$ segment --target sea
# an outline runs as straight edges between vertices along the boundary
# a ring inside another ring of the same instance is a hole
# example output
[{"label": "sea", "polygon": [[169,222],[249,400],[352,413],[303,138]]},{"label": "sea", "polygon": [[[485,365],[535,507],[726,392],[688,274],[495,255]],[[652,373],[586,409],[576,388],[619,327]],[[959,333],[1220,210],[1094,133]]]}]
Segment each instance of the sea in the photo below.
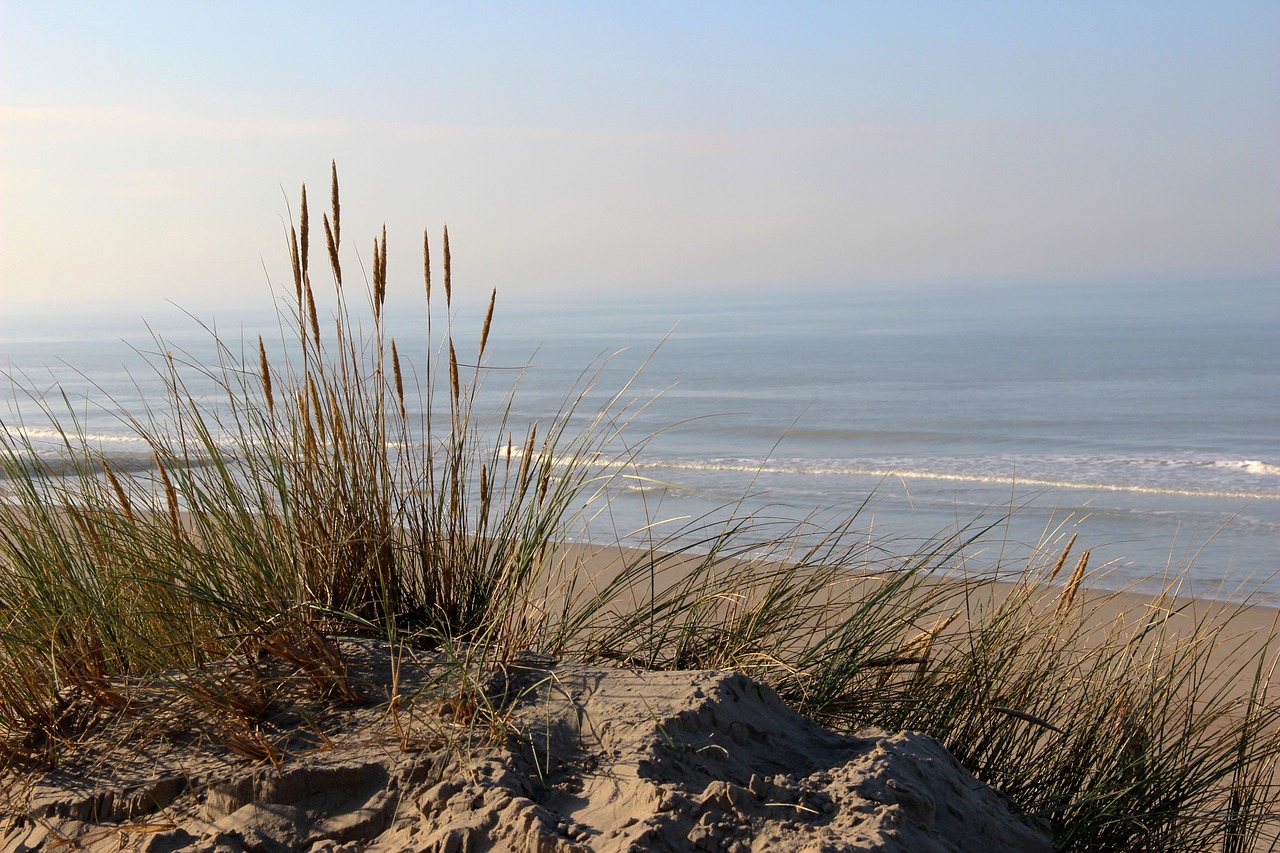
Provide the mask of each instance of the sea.
[{"label": "sea", "polygon": [[[518,444],[524,429],[572,408],[573,430],[595,428],[611,434],[610,453],[628,462],[606,501],[577,520],[569,537],[604,543],[693,543],[732,518],[753,517],[764,532],[802,521],[829,528],[839,526],[902,553],[990,528],[956,563],[965,573],[1013,575],[1037,552],[1077,534],[1076,554],[1088,547],[1099,586],[1152,590],[1176,578],[1184,595],[1280,604],[1280,281],[1139,284],[949,284],[619,293],[615,288],[566,295],[499,295],[484,359],[475,358],[486,293],[460,297],[451,320],[464,379],[479,380],[478,412],[504,412]],[[256,370],[258,336],[283,354],[288,338],[275,311],[223,311],[211,316],[180,313],[7,314],[0,321],[0,422],[56,452],[46,410],[59,411],[125,468],[144,474],[149,462],[122,414],[164,404],[155,364],[163,351],[196,365],[216,362],[210,327]],[[386,312],[409,376],[420,379],[431,353],[438,368],[445,313],[437,306],[430,342],[421,308],[391,302]],[[190,391],[217,399],[195,371]]]}]

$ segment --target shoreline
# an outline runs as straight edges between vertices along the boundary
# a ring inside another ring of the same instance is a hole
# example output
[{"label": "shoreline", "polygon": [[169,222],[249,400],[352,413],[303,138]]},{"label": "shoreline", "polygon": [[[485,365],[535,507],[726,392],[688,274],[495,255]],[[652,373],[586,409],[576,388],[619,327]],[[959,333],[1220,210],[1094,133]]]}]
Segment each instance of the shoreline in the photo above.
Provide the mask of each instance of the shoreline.
[{"label": "shoreline", "polygon": [[[1222,631],[1213,631],[1213,645],[1205,660],[1210,683],[1232,701],[1240,701],[1249,694],[1255,673],[1248,668],[1230,669],[1231,660],[1252,655],[1266,656],[1272,671],[1280,671],[1280,608],[1263,603],[1251,604],[1175,595],[1091,588],[1086,575],[1078,591],[1072,594],[1079,624],[1072,641],[1095,643],[1122,641],[1159,625],[1160,647],[1166,649],[1183,642],[1203,642],[1204,626],[1223,625]],[[1062,583],[1030,583],[1025,580],[999,579],[970,580],[925,576],[912,601],[933,608],[925,624],[918,625],[917,637],[948,617],[947,611],[965,614],[954,627],[957,636],[967,630],[965,623],[977,625],[1005,603],[1024,606],[1040,620],[1054,619],[1070,584],[1069,566],[1062,571]],[[647,558],[648,551],[627,546],[566,543],[557,559],[578,568],[580,575],[599,587],[609,583],[629,561]],[[688,577],[688,570],[700,561],[699,555],[683,555],[672,565],[663,564],[656,590],[676,587]],[[842,592],[861,586],[871,588],[893,574],[851,572],[841,580]],[[728,573],[738,570],[747,562],[737,557],[724,560]],[[779,563],[760,563],[761,572],[779,568]]]},{"label": "shoreline", "polygon": [[[1085,584],[1082,598],[1094,607],[1097,619],[1102,620],[1147,608],[1158,599],[1172,609],[1207,615],[1231,615],[1250,631],[1280,627],[1280,604],[1269,600],[1253,601],[1141,591],[1130,588],[1112,589]],[[562,562],[579,565],[588,576],[609,579],[630,559],[649,553],[648,549],[636,546],[573,541],[561,545]],[[951,598],[961,595],[966,588],[987,588],[997,591],[996,598],[1000,600],[1025,582],[1007,574],[996,577],[981,576],[966,578],[941,574],[930,578],[928,586],[943,591],[944,597]],[[1065,577],[1061,583],[1037,585],[1045,595],[1052,596],[1066,589],[1067,581]],[[851,579],[876,577],[877,573],[866,574],[852,568],[848,574]],[[682,563],[694,564],[703,556],[695,552],[681,558]],[[744,559],[734,557],[726,561],[744,563]],[[781,563],[766,561],[764,565],[777,566]]]}]

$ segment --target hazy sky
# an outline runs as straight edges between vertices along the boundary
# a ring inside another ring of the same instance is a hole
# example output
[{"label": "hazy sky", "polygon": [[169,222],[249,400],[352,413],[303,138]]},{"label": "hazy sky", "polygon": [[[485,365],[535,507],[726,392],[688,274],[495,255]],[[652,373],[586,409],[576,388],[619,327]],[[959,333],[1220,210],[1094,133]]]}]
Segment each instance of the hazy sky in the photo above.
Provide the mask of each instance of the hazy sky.
[{"label": "hazy sky", "polygon": [[329,161],[336,158],[343,184],[345,244],[367,260],[374,230],[388,225],[392,290],[418,293],[421,229],[450,225],[459,288],[512,294],[860,285],[902,281],[1109,281],[1278,276],[1280,268],[1280,2],[1257,2],[698,2],[644,3],[64,2],[0,0],[0,227],[0,309],[53,302],[149,309],[170,299],[188,307],[267,304],[264,265],[279,285],[289,278],[282,222],[304,181],[317,201],[326,197]]}]

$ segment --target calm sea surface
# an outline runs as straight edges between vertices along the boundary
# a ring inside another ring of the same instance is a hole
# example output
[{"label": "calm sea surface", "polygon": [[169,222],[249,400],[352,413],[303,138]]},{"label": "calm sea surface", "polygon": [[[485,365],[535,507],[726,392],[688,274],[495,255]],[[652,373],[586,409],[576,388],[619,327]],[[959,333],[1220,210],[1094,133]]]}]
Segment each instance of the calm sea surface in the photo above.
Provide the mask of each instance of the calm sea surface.
[{"label": "calm sea surface", "polygon": [[[746,495],[745,510],[796,520],[817,511],[832,520],[872,498],[857,524],[910,544],[1018,508],[987,547],[970,558],[975,572],[995,562],[996,551],[1023,552],[1050,530],[1076,530],[1113,587],[1141,581],[1191,563],[1189,593],[1237,597],[1249,590],[1280,597],[1280,283],[1250,286],[869,288],[835,294],[790,293],[619,299],[611,294],[545,302],[500,299],[486,362],[485,406],[494,406],[518,376],[512,422],[547,421],[588,370],[593,386],[578,410],[587,415],[629,382],[626,440],[644,446],[634,478],[581,536],[641,542],[645,526],[667,534]],[[61,387],[86,427],[108,451],[145,468],[146,455],[113,413],[159,399],[156,381],[137,352],[158,349],[140,317],[69,318],[5,317],[0,325],[4,425],[39,438],[47,428],[34,402],[11,381],[46,395]],[[168,348],[202,362],[213,359],[207,335],[186,317],[147,317]],[[225,340],[238,350],[241,338],[281,340],[274,318],[222,314],[215,319]],[[397,315],[393,327],[402,355],[427,351],[419,317]],[[456,320],[459,339],[475,341],[479,313],[466,311]]]}]

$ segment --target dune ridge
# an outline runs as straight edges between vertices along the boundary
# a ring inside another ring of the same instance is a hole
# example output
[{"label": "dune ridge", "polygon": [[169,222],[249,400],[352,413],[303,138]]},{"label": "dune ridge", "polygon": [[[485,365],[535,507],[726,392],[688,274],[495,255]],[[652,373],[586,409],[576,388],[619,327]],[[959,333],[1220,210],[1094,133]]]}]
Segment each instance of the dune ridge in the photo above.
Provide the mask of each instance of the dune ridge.
[{"label": "dune ridge", "polygon": [[30,776],[6,793],[3,848],[17,852],[65,845],[91,850],[176,850],[445,851],[492,849],[543,851],[722,850],[1046,851],[1052,849],[1047,824],[1020,816],[1007,799],[970,776],[937,742],[923,735],[867,729],[848,737],[828,731],[786,707],[771,689],[739,673],[720,671],[646,672],[585,666],[527,654],[484,685],[493,718],[456,730],[461,708],[432,689],[433,655],[402,649],[398,667],[386,641],[346,637],[339,645],[363,704],[281,708],[278,741],[292,740],[274,761],[247,759],[187,725],[139,734],[135,717],[123,714],[55,771]]}]

